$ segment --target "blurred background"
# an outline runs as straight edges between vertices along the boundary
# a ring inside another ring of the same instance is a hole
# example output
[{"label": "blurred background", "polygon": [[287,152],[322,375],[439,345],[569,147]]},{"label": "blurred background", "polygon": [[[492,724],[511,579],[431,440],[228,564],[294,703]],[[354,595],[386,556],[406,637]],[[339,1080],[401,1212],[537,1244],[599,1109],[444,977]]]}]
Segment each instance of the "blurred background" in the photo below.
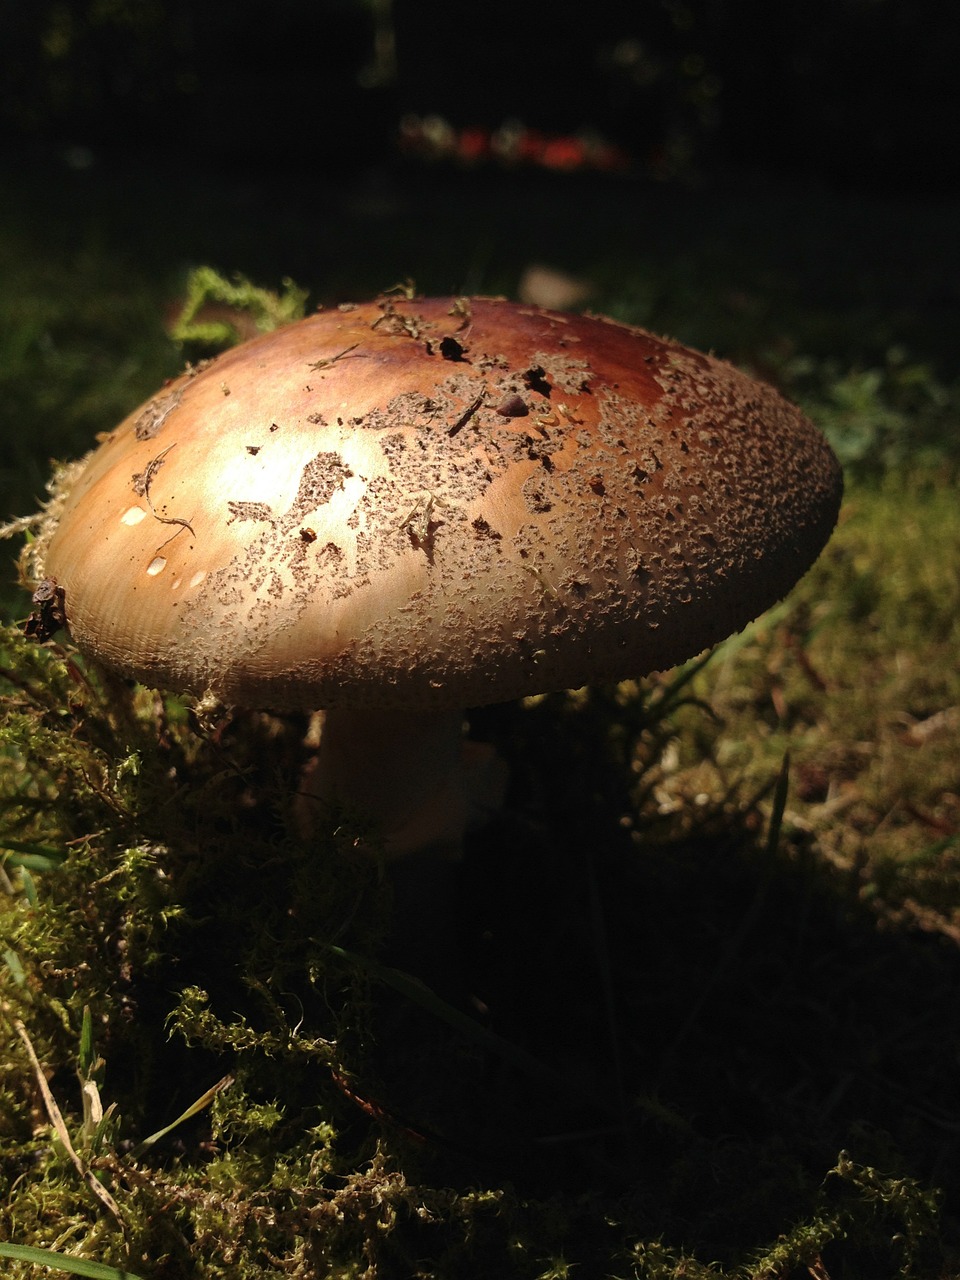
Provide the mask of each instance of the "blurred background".
[{"label": "blurred background", "polygon": [[879,190],[945,192],[957,183],[959,106],[949,90],[960,34],[958,10],[929,0],[806,0],[787,6],[756,0],[648,0],[628,6],[615,1],[452,5],[429,0],[278,0],[266,7],[209,0],[39,0],[27,5],[5,3],[0,118],[7,143],[23,154],[59,146],[81,165],[85,157],[150,149],[185,162],[350,170],[393,162],[402,125],[415,117],[469,135],[462,161],[478,161],[484,140],[511,123],[550,137],[599,135],[618,150],[617,162],[636,174],[689,178],[728,163]]}]

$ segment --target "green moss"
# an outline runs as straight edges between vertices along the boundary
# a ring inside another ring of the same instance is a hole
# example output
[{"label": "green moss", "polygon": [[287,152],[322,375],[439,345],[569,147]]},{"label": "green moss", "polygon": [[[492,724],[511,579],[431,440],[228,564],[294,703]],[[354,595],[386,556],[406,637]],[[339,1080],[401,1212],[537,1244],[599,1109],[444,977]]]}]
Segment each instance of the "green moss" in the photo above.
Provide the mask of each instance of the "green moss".
[{"label": "green moss", "polygon": [[183,308],[171,328],[171,337],[188,351],[210,354],[236,344],[243,337],[238,327],[245,317],[259,332],[266,332],[303,317],[308,292],[287,279],[282,294],[260,288],[241,276],[228,280],[212,268],[205,266],[194,269],[188,277]]},{"label": "green moss", "polygon": [[734,777],[761,787],[788,748],[791,752],[793,784],[788,821],[796,835],[814,834],[821,855],[840,872],[854,877],[858,891],[889,919],[897,917],[960,939],[957,890],[958,818],[956,755],[960,685],[955,655],[960,651],[960,518],[952,485],[923,476],[890,476],[880,484],[855,486],[845,505],[840,525],[824,556],[786,602],[721,649],[694,687],[713,708],[716,720],[701,722],[690,741],[701,786],[718,798]]},{"label": "green moss", "polygon": [[[926,1084],[952,1050],[911,1045],[906,1060],[897,1022],[921,984],[935,1008],[952,970],[930,951],[882,941],[852,892],[788,801],[781,841],[766,839],[770,785],[750,793],[750,769],[716,765],[730,734],[754,718],[753,745],[768,757],[787,735],[757,713],[774,671],[792,708],[804,686],[782,628],[812,611],[803,594],[776,623],[684,680],[535,702],[492,715],[486,728],[511,758],[521,804],[473,846],[464,867],[469,986],[488,1005],[487,1024],[519,1050],[506,1058],[379,980],[390,892],[374,866],[350,858],[351,833],[335,823],[303,845],[289,806],[304,756],[302,724],[251,715],[201,729],[185,705],[106,678],[61,645],[33,646],[11,631],[3,639],[7,681],[0,755],[8,890],[2,898],[4,1082],[0,1102],[0,1239],[77,1253],[154,1280],[167,1277],[554,1276],[733,1279],[804,1273],[936,1276],[949,1235],[935,1195],[912,1170],[953,1168],[947,1129],[930,1165],[929,1127],[950,1105]],[[122,1228],[97,1200],[52,1128],[15,1023],[19,1018],[35,1048],[79,1159],[117,1202]],[[822,574],[826,582],[884,522],[850,517]],[[885,1094],[889,1079],[917,1079],[929,1117],[897,1116]],[[818,724],[829,689],[805,694],[794,771],[805,763],[803,736]],[[836,605],[808,641],[813,664],[849,610]],[[923,616],[937,597],[907,571],[897,578]],[[709,686],[725,725],[690,700]],[[852,1002],[829,1003],[842,973]],[[32,1278],[28,1263],[9,1262],[11,1278]],[[91,1088],[108,1116],[98,1124],[90,1109]],[[871,1024],[884,1006],[889,1028]]]}]

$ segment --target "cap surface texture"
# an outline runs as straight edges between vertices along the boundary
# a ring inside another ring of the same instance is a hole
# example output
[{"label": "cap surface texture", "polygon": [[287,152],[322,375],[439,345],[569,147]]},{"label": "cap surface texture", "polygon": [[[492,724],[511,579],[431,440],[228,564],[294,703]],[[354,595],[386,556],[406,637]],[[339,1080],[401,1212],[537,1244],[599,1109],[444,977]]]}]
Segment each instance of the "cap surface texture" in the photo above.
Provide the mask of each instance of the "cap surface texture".
[{"label": "cap surface texture", "polygon": [[326,311],[253,340],[176,379],[116,428],[90,456],[42,540],[41,569],[63,589],[67,621],[75,642],[107,665],[153,686],[212,694],[231,704],[278,709],[342,706],[435,709],[484,703],[596,681],[638,676],[674,665],[739,629],[786,593],[819,554],[835,523],[841,494],[840,468],[818,431],[775,391],[715,359],[625,325],[493,300],[395,299]]}]

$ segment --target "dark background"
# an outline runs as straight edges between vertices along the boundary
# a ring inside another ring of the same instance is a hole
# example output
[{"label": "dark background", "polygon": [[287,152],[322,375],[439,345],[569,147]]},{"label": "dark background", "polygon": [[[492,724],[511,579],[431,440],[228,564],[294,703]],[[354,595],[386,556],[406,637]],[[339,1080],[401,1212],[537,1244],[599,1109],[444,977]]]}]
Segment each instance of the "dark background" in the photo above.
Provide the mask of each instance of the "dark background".
[{"label": "dark background", "polygon": [[30,156],[53,147],[174,152],[185,162],[348,168],[391,160],[403,115],[437,113],[455,126],[494,129],[509,117],[550,133],[592,127],[623,148],[635,171],[661,178],[691,178],[726,164],[810,176],[845,188],[938,193],[955,190],[960,169],[960,110],[950,89],[960,48],[960,7],[934,0],[662,0],[525,3],[520,0],[392,0],[272,0],[270,5],[219,0],[3,0],[2,17],[3,76],[0,80],[0,128],[13,155]]}]

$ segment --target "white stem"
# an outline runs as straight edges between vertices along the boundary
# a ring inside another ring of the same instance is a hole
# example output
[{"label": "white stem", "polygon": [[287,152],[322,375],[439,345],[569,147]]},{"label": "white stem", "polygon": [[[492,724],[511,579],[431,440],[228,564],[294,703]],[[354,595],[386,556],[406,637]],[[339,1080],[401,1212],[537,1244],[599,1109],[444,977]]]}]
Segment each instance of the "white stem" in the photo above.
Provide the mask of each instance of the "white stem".
[{"label": "white stem", "polygon": [[301,794],[308,813],[315,803],[337,804],[356,815],[382,843],[388,857],[422,854],[455,859],[461,855],[464,831],[499,808],[505,786],[505,767],[492,749],[463,739],[463,715],[461,711],[426,713],[336,709],[324,714],[319,750],[302,783]]}]

